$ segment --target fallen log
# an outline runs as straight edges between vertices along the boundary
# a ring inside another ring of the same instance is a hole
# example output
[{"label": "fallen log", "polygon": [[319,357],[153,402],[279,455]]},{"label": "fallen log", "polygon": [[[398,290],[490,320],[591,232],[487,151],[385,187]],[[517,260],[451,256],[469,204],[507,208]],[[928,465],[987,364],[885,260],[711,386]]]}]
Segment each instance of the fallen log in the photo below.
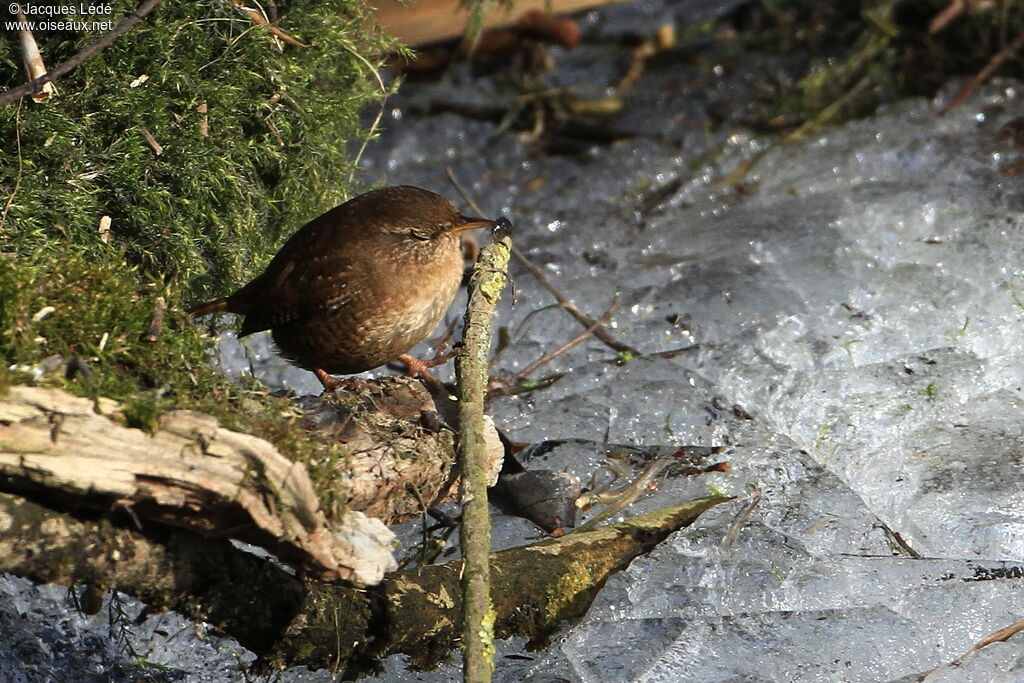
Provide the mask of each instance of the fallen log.
[{"label": "fallen log", "polygon": [[[378,586],[366,589],[302,580],[275,564],[238,549],[225,540],[204,538],[188,531],[160,526],[137,532],[101,519],[89,519],[62,513],[12,494],[0,494],[0,570],[38,581],[68,583],[87,581],[134,595],[152,607],[170,609],[210,622],[260,656],[263,669],[303,665],[357,674],[389,654],[405,653],[414,667],[429,667],[446,657],[459,638],[461,561],[392,573]],[[678,529],[692,523],[703,511],[730,499],[712,496],[656,511],[615,524],[491,555],[496,636],[518,635],[542,640],[563,620],[582,615],[607,579]]]},{"label": "fallen log", "polygon": [[[305,574],[325,581],[343,580],[358,585],[373,585],[395,566],[391,552],[393,536],[385,526],[420,513],[422,508],[456,496],[457,486],[451,432],[422,427],[421,413],[436,408],[429,394],[416,381],[388,380],[374,383],[353,379],[350,391],[316,402],[318,422],[325,438],[333,438],[343,446],[328,463],[302,463],[288,458],[265,440],[223,428],[212,416],[182,409],[163,414],[153,434],[121,425],[119,404],[104,399],[94,402],[54,388],[15,386],[0,401],[0,490],[27,495],[61,510],[112,514],[128,525],[147,526],[152,523],[184,528],[208,537],[230,537],[262,547]],[[500,445],[494,433],[492,479],[500,467]]]}]

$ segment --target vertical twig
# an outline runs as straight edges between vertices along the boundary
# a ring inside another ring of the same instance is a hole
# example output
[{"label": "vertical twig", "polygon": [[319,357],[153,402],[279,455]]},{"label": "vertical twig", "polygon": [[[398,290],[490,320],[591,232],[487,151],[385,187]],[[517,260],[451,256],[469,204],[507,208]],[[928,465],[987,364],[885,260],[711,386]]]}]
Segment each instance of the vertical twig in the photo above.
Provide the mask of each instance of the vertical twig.
[{"label": "vertical twig", "polygon": [[[22,58],[28,81],[32,81],[45,75],[47,71],[37,44],[31,31],[25,28],[19,28],[19,36],[22,54]],[[39,102],[44,100],[57,93],[52,81],[43,84],[40,90],[32,94],[32,100]],[[28,21],[26,15],[19,10],[16,15],[17,21],[25,25]]]},{"label": "vertical twig", "polygon": [[141,340],[145,342],[152,343],[159,341],[164,321],[166,308],[166,299],[162,296],[158,296],[155,301],[154,310],[148,330],[142,335]]},{"label": "vertical twig", "polygon": [[4,228],[10,208],[19,189],[23,174],[24,160],[22,154],[20,134],[20,117],[22,104],[19,99],[15,115],[15,138],[18,163],[18,169],[13,188],[4,205],[2,213],[0,213],[0,231]]},{"label": "vertical twig", "polygon": [[463,592],[463,681],[475,683],[490,681],[493,668],[493,631],[494,613],[490,598],[489,554],[490,550],[490,524],[487,493],[486,447],[483,434],[484,402],[489,372],[489,351],[493,328],[492,317],[505,282],[511,247],[511,240],[506,235],[483,249],[471,275],[464,334],[464,352],[459,356],[456,367],[459,402],[459,435],[458,454],[465,489],[461,535],[461,547],[464,558],[462,582]]},{"label": "vertical twig", "polygon": [[199,114],[199,133],[200,137],[209,137],[208,105],[206,100],[201,100],[197,106],[197,111]]},{"label": "vertical twig", "polygon": [[111,239],[111,232],[112,218],[109,216],[105,215],[100,218],[98,229],[98,233],[101,241],[105,244],[109,244]]},{"label": "vertical twig", "polygon": [[357,171],[364,152],[370,140],[376,136],[386,108],[388,93],[388,89],[381,76],[379,69],[356,50],[343,43],[342,47],[367,67],[374,76],[381,93],[381,100],[380,107],[369,129],[364,135],[359,149],[353,159],[348,180],[349,185],[353,184],[356,171]]}]

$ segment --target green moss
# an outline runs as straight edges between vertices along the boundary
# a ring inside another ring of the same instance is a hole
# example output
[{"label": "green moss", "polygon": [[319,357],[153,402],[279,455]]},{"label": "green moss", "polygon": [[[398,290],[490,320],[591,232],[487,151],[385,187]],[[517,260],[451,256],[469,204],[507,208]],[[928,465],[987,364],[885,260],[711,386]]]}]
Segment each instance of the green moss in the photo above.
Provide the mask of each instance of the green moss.
[{"label": "green moss", "polygon": [[[208,367],[213,342],[192,326],[182,312],[175,287],[140,274],[137,268],[126,266],[121,258],[95,261],[80,247],[65,244],[58,252],[55,248],[5,261],[0,268],[0,353],[8,366],[45,373],[44,382],[84,395],[129,401],[129,410],[137,413],[139,424],[152,422],[147,416],[159,407],[218,403],[234,390],[229,381]],[[157,298],[163,296],[170,304],[157,342],[142,341],[155,311]]]},{"label": "green moss", "polygon": [[[176,281],[196,296],[231,290],[264,263],[284,237],[312,217],[347,197],[353,167],[349,154],[361,144],[360,111],[382,94],[371,68],[384,43],[368,33],[364,5],[356,0],[279,2],[279,27],[312,46],[279,48],[272,36],[227,2],[165,3],[135,30],[58,82],[59,95],[40,104],[28,101],[0,108],[0,134],[9,146],[0,167],[0,251],[23,253],[71,240],[94,258],[111,259],[111,248],[101,240],[98,228],[102,215],[112,217],[112,243],[131,265]],[[98,38],[97,33],[35,33],[48,64],[55,65]],[[16,49],[0,52],[0,86],[19,85],[24,76]],[[135,0],[114,0],[114,19],[135,7]],[[206,104],[209,135],[202,136],[200,103]],[[142,133],[147,130],[164,150],[157,156]]]},{"label": "green moss", "polygon": [[[121,401],[126,424],[153,431],[163,413],[173,408],[188,408],[211,414],[227,427],[266,438],[287,454],[306,463],[315,471],[338,461],[347,451],[343,445],[326,442],[301,427],[301,414],[290,400],[270,396],[266,388],[253,381],[237,385],[210,364],[215,341],[183,314],[177,289],[114,261],[93,262],[83,248],[67,245],[59,251],[0,260],[0,356],[4,361],[0,376],[0,390],[11,384],[33,381],[91,398],[108,397]],[[168,304],[164,323],[156,342],[143,340],[150,326],[158,297],[164,297]],[[329,513],[341,513],[340,503],[328,492],[325,509]]]}]

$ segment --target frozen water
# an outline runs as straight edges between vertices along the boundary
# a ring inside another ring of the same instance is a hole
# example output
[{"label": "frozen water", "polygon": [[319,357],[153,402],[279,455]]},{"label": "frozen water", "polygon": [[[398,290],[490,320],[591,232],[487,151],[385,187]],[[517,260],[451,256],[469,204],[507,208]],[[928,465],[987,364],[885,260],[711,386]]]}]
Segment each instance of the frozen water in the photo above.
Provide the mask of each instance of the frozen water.
[{"label": "frozen water", "polygon": [[[1024,606],[1018,583],[1024,576],[1021,401],[1020,278],[1023,189],[1018,179],[1001,175],[995,135],[1017,106],[1014,85],[991,86],[980,100],[939,120],[934,102],[910,101],[797,146],[774,149],[755,167],[755,191],[742,196],[723,196],[706,185],[686,184],[638,221],[638,196],[654,172],[661,182],[680,174],[681,162],[643,141],[615,146],[583,171],[565,159],[531,161],[508,183],[519,188],[532,176],[552,179],[532,197],[504,198],[504,186],[475,185],[516,217],[518,242],[576,302],[597,315],[616,294],[626,303],[615,317],[617,335],[644,351],[686,350],[624,362],[595,341],[572,350],[549,369],[565,374],[550,388],[496,403],[495,417],[516,441],[576,438],[546,451],[543,464],[602,484],[609,478],[599,465],[612,452],[643,454],[637,468],[680,443],[719,445],[733,471],[662,479],[660,491],[630,509],[633,513],[712,492],[743,494],[756,487],[761,495],[745,523],[738,520],[746,499],[711,511],[609,582],[582,623],[569,628],[543,653],[525,653],[519,641],[504,643],[499,680],[887,680],[933,669],[942,680],[1017,680],[1022,650],[1016,641],[967,657],[959,667],[947,666],[987,634],[1017,621]],[[513,341],[496,360],[496,368],[513,372],[579,331],[574,321],[547,306],[548,296],[525,275],[517,276],[518,305],[501,313]],[[427,184],[433,171],[412,163],[407,172]],[[383,679],[402,676],[396,657]],[[736,404],[754,419],[737,419],[729,407]],[[447,680],[451,668],[418,679]]]},{"label": "frozen water", "polygon": [[[886,680],[946,666],[987,634],[1017,621],[1024,606],[1018,583],[1024,576],[1021,397],[1024,380],[1019,330],[1024,186],[1000,172],[995,137],[1018,105],[1013,84],[992,85],[974,104],[938,119],[935,102],[909,101],[804,143],[770,151],[754,169],[753,191],[734,197],[700,184],[684,184],[653,213],[637,219],[638,197],[653,171],[666,178],[680,173],[680,162],[642,141],[614,146],[583,171],[569,160],[534,160],[508,183],[517,187],[536,175],[553,181],[533,196],[504,198],[505,187],[477,185],[497,205],[510,204],[519,243],[577,303],[596,315],[617,295],[625,305],[615,317],[616,335],[645,352],[686,349],[624,362],[595,340],[576,348],[551,366],[564,376],[547,389],[497,402],[494,416],[514,440],[591,439],[550,450],[544,464],[602,482],[600,462],[614,447],[719,445],[733,472],[661,479],[661,489],[630,512],[713,492],[744,493],[757,486],[761,498],[737,532],[741,501],[713,510],[609,582],[582,623],[569,627],[546,652],[526,656],[520,643],[508,642],[498,675],[503,680]],[[511,372],[579,332],[575,321],[548,306],[547,293],[520,273],[516,308],[504,308],[500,322],[513,333],[495,366]],[[1020,645],[1013,640],[982,659],[967,658],[974,680],[1007,680],[1019,669]],[[965,670],[946,667],[936,673],[954,680]],[[736,419],[732,406],[739,405],[753,420]]]},{"label": "frozen water", "polygon": [[67,587],[54,585],[36,586],[23,579],[0,577],[0,631],[4,634],[0,657],[0,680],[13,683],[44,681],[72,681],[80,683],[134,682],[138,681],[200,683],[238,679],[254,659],[253,655],[233,641],[215,636],[208,624],[195,624],[175,613],[145,614],[143,604],[128,596],[107,594],[96,615],[85,615],[72,608]]}]

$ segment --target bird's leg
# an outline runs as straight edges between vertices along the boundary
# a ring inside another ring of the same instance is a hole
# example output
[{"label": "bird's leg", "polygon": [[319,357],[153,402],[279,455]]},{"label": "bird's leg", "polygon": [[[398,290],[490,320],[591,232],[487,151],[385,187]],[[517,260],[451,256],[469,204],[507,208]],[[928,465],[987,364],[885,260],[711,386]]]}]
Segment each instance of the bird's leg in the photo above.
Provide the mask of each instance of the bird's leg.
[{"label": "bird's leg", "polygon": [[406,354],[402,354],[396,359],[405,365],[407,369],[405,374],[409,377],[419,377],[425,382],[435,387],[443,387],[443,383],[427,370],[437,364],[432,361],[425,361]]},{"label": "bird's leg", "polygon": [[436,387],[442,388],[444,384],[428,371],[430,368],[440,365],[463,352],[459,346],[445,353],[439,353],[433,359],[427,360],[422,360],[406,354],[399,355],[397,360],[407,366],[406,375],[412,377],[418,376],[428,383]]},{"label": "bird's leg", "polygon": [[326,392],[332,392],[339,388],[343,385],[344,380],[332,376],[321,368],[314,368],[314,373],[323,386]]}]

